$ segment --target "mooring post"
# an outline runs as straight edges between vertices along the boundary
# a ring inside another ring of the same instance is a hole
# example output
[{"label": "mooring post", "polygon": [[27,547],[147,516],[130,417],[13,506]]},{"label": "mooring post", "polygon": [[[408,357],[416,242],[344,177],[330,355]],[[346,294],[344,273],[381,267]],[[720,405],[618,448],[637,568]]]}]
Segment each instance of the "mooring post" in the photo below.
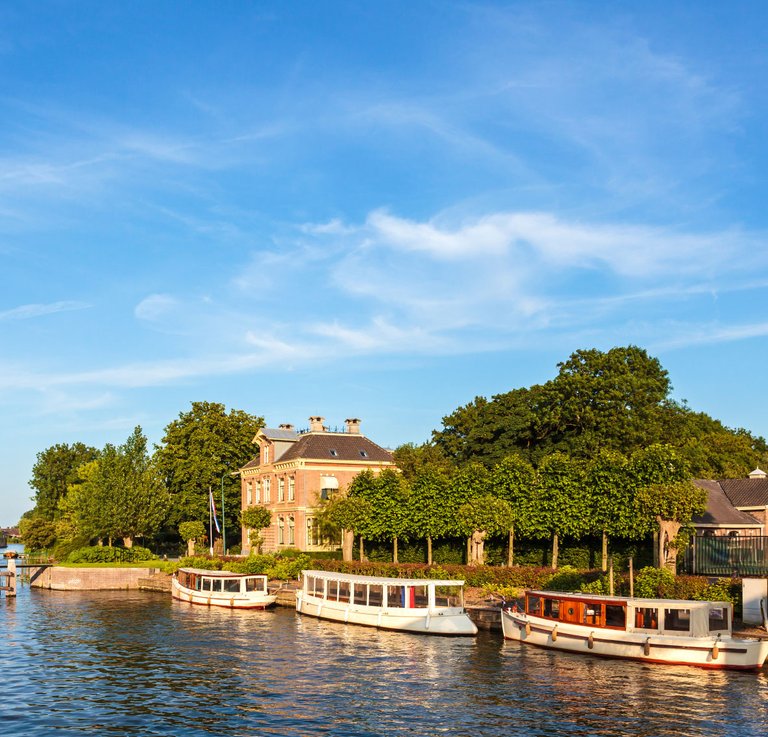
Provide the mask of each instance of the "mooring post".
[{"label": "mooring post", "polygon": [[19,554],[15,551],[6,551],[3,556],[7,559],[7,586],[6,595],[7,597],[16,596],[16,588],[17,572],[16,559]]}]

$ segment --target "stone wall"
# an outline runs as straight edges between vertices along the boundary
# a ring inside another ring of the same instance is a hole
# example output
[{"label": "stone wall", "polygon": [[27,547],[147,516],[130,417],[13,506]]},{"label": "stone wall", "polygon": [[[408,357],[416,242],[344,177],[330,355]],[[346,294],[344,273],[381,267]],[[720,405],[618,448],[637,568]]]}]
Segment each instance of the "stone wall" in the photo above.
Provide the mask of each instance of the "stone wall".
[{"label": "stone wall", "polygon": [[139,589],[138,579],[153,575],[158,569],[144,568],[77,568],[50,566],[39,569],[29,569],[30,581],[30,586],[39,588],[55,590],[112,590]]}]

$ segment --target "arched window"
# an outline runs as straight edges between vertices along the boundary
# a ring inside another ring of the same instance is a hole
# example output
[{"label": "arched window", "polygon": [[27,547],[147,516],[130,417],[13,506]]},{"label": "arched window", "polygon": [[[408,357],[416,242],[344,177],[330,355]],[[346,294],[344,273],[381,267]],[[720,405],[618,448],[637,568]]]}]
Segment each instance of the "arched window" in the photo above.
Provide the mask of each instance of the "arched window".
[{"label": "arched window", "polygon": [[295,546],[295,521],[293,516],[288,517],[288,545]]},{"label": "arched window", "polygon": [[278,521],[278,544],[281,545],[285,543],[285,522],[283,518],[279,516]]}]

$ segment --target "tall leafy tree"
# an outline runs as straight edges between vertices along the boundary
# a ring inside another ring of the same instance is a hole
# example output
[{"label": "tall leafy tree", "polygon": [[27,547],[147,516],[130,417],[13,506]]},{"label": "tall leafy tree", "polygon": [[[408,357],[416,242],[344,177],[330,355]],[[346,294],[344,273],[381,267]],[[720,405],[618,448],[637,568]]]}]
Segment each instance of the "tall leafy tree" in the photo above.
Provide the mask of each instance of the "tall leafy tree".
[{"label": "tall leafy tree", "polygon": [[398,562],[398,540],[409,533],[408,506],[408,495],[409,491],[407,483],[397,471],[386,469],[376,476],[369,470],[363,471],[355,477],[349,486],[349,497],[359,497],[366,500],[375,512],[368,519],[361,533],[364,538],[392,541],[393,547],[393,561]]},{"label": "tall leafy tree", "polygon": [[370,503],[365,499],[359,496],[349,496],[345,493],[332,495],[329,499],[321,501],[316,511],[316,518],[320,527],[321,533],[324,537],[334,538],[341,533],[343,561],[352,561],[354,535],[361,534],[360,551],[361,561],[364,557],[363,542],[362,535],[368,525],[368,521],[373,512]]},{"label": "tall leafy tree", "polygon": [[584,469],[582,463],[562,453],[558,452],[544,458],[538,469],[539,491],[537,501],[540,524],[533,526],[540,533],[545,531],[552,540],[552,568],[557,569],[559,550],[559,542],[562,537],[580,538],[589,530],[589,497],[584,491]]},{"label": "tall leafy tree", "polygon": [[67,494],[68,486],[81,480],[79,470],[82,466],[98,457],[98,450],[77,441],[72,444],[57,444],[38,453],[32,471],[32,477],[28,484],[34,489],[35,515],[47,520],[54,520],[59,514],[59,501]]},{"label": "tall leafy tree", "polygon": [[632,454],[631,463],[636,486],[634,514],[639,528],[647,533],[654,531],[656,538],[656,557],[659,567],[674,563],[671,552],[675,547],[674,542],[681,527],[689,523],[694,515],[706,510],[707,496],[706,491],[692,484],[689,467],[684,457],[674,448],[668,445],[655,444]]},{"label": "tall leafy tree", "polygon": [[409,515],[414,536],[427,540],[427,562],[431,565],[433,561],[433,539],[449,535],[453,525],[452,510],[455,506],[449,501],[453,487],[448,477],[439,466],[424,466],[416,472],[410,482]]},{"label": "tall leafy tree", "polygon": [[223,403],[193,402],[189,411],[182,413],[166,427],[163,439],[156,451],[157,464],[173,500],[172,511],[169,522],[175,530],[181,521],[207,521],[209,508],[208,493],[210,488],[218,501],[224,489],[224,508],[220,511],[225,521],[228,538],[235,540],[239,538],[241,495],[239,478],[233,474],[254,456],[253,438],[263,425],[263,419],[240,410],[227,411]]},{"label": "tall leafy tree", "polygon": [[495,536],[506,532],[511,528],[514,518],[514,514],[510,503],[491,494],[484,494],[473,498],[459,507],[456,517],[458,526],[462,533],[468,537],[468,564],[484,565],[484,542],[487,536]]},{"label": "tall leafy tree", "polygon": [[636,532],[634,521],[634,497],[635,485],[627,458],[618,452],[601,448],[587,464],[584,487],[588,500],[592,532],[600,535],[602,539],[602,570],[606,570],[608,563],[608,547],[609,537],[616,536],[624,538],[632,537]]},{"label": "tall leafy tree", "polygon": [[169,511],[170,499],[156,465],[148,452],[147,439],[138,425],[123,445],[116,447],[110,444],[103,449],[97,464],[79,490],[76,502],[78,506],[77,517],[85,522],[87,532],[99,537],[122,538],[126,546],[131,547],[136,536],[147,537],[158,531]]},{"label": "tall leafy tree", "polygon": [[509,504],[512,516],[511,523],[508,532],[508,565],[513,565],[514,559],[514,550],[515,528],[524,535],[532,528],[532,524],[536,514],[535,503],[535,490],[538,482],[536,472],[530,463],[517,453],[506,457],[494,466],[491,477],[494,493]]}]

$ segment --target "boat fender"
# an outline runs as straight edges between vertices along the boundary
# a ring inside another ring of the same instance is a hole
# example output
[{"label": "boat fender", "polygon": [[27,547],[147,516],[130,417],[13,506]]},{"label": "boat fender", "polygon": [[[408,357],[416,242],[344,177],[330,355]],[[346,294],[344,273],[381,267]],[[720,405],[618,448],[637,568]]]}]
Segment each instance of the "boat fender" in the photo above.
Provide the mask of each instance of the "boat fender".
[{"label": "boat fender", "polygon": [[587,643],[589,649],[593,649],[594,647],[594,634],[595,633],[591,632],[588,638]]},{"label": "boat fender", "polygon": [[650,653],[650,637],[649,637],[645,640],[644,645],[644,655],[648,656]]},{"label": "boat fender", "polygon": [[551,636],[552,642],[556,642],[558,633],[557,631],[558,627],[557,624],[553,629],[551,633]]},{"label": "boat fender", "polygon": [[766,599],[761,599],[760,603],[760,607],[763,623],[763,628],[768,630],[768,597],[764,598]]},{"label": "boat fender", "polygon": [[525,627],[525,629],[526,635],[530,635],[531,631],[531,626],[529,622],[526,622]]},{"label": "boat fender", "polygon": [[712,658],[713,660],[717,660],[719,656],[719,647],[717,642],[716,641],[712,650]]}]

